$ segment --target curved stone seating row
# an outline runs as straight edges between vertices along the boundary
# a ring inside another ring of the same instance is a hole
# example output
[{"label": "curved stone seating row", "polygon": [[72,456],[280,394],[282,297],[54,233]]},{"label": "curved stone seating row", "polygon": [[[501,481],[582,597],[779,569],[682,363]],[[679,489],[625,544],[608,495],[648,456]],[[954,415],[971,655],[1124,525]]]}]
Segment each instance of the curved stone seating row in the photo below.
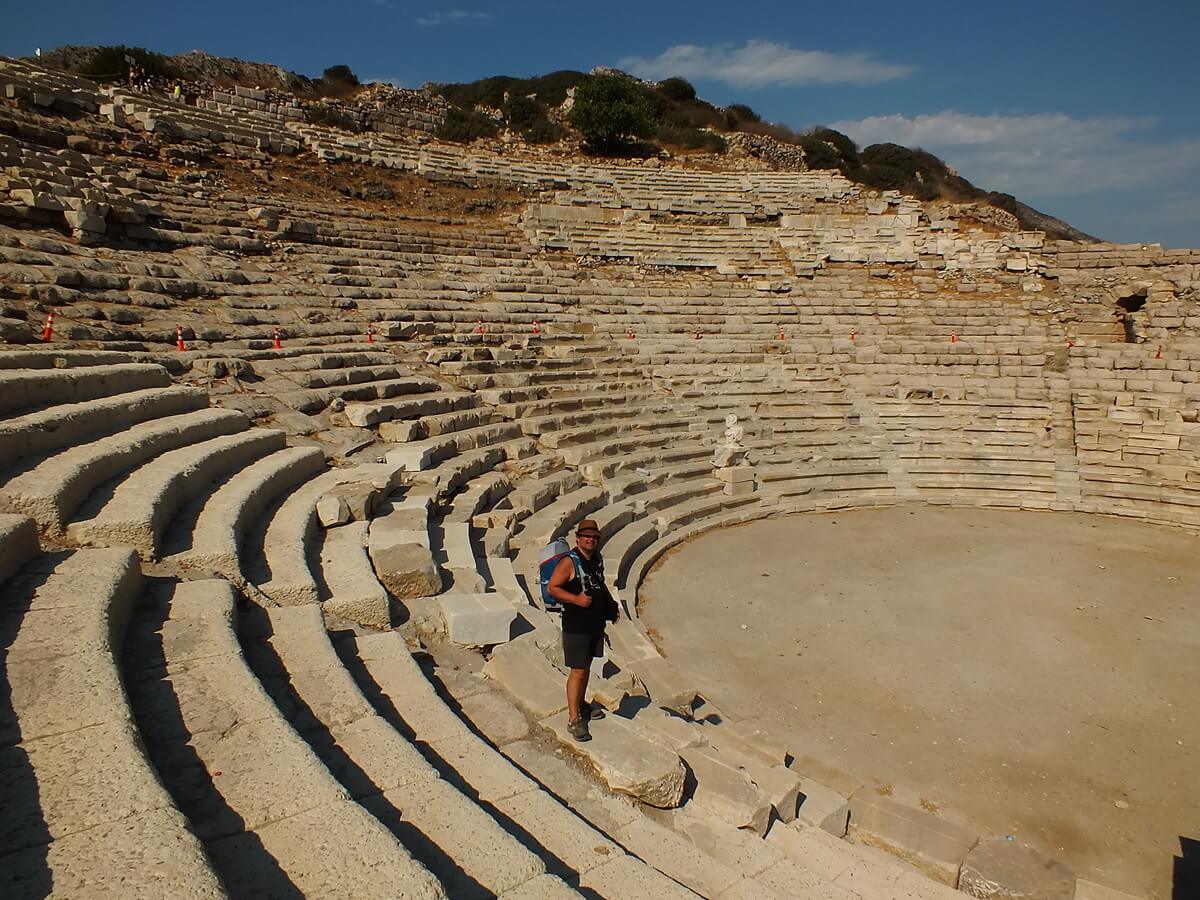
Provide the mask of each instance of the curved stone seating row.
[{"label": "curved stone seating row", "polygon": [[133,120],[145,131],[191,141],[205,140],[217,143],[233,143],[291,156],[300,150],[301,144],[284,127],[286,120],[283,116],[274,118],[239,109],[237,116],[223,115],[219,112],[175,101],[162,95],[132,94],[116,88],[110,92],[111,102],[105,107],[106,113],[116,125]]},{"label": "curved stone seating row", "polygon": [[445,897],[442,886],[379,821],[358,805],[293,729],[249,667],[236,637],[236,599],[229,582],[211,580],[179,583],[151,598],[131,636],[126,660],[131,703],[151,759],[234,896],[335,895]]},{"label": "curved stone seating row", "polygon": [[[198,841],[160,783],[145,754],[127,702],[117,664],[129,619],[143,584],[134,552],[122,548],[47,554],[34,559],[4,585],[4,601],[0,609],[0,642],[3,646],[4,703],[0,704],[0,752],[5,758],[0,796],[6,815],[0,831],[0,887],[10,897],[74,896],[108,891],[150,897],[224,897],[223,886]],[[24,553],[36,552],[36,539],[26,519]],[[6,528],[2,556],[10,562],[13,540]]]},{"label": "curved stone seating row", "polygon": [[40,107],[51,107],[59,103],[85,113],[97,113],[103,100],[94,82],[71,74],[43,67],[27,61],[0,56],[0,90],[5,98],[26,100]]}]

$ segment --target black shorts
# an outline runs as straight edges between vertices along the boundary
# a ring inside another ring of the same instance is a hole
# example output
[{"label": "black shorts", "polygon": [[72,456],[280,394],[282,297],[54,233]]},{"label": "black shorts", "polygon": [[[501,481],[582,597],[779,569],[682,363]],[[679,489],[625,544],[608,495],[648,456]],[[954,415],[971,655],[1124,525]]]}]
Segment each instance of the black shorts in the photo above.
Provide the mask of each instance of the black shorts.
[{"label": "black shorts", "polygon": [[603,655],[604,634],[601,632],[596,634],[582,633],[563,633],[562,638],[565,667],[572,669],[585,669],[590,668],[593,659]]}]

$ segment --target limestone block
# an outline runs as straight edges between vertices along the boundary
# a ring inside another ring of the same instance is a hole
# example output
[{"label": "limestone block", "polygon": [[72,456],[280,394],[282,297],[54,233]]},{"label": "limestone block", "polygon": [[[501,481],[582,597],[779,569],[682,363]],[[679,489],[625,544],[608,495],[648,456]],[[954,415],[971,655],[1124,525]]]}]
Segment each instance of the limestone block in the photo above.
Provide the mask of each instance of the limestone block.
[{"label": "limestone block", "polygon": [[394,543],[377,541],[373,526],[369,543],[369,553],[376,575],[392,595],[398,599],[409,599],[437,595],[442,589],[442,579],[429,548],[418,543]]},{"label": "limestone block", "polygon": [[543,721],[561,741],[589,760],[612,791],[626,794],[656,808],[671,809],[680,805],[684,793],[686,768],[675,752],[635,731],[628,721],[614,714],[591,724],[592,741],[585,743],[575,743],[567,731],[567,716],[563,711]]},{"label": "limestone block", "polygon": [[958,887],[961,892],[981,900],[1074,900],[1076,881],[1073,872],[1063,864],[1042,854],[1030,847],[1000,838],[995,838],[982,841],[968,853],[962,863]]},{"label": "limestone block", "polygon": [[688,766],[696,783],[692,801],[738,828],[745,828],[761,836],[765,834],[770,820],[772,806],[744,772],[719,756],[717,752],[709,748],[692,747],[681,750],[680,755]]},{"label": "limestone block", "polygon": [[382,493],[381,489],[374,484],[356,481],[344,483],[337,486],[327,495],[336,498],[346,505],[352,521],[368,521],[374,516]]},{"label": "limestone block", "polygon": [[891,798],[882,796],[872,788],[862,788],[850,798],[849,833],[857,842],[882,847],[902,857],[934,879],[954,887],[958,882],[960,865],[979,839],[978,834],[916,807],[906,805]]},{"label": "limestone block", "polygon": [[505,643],[510,640],[512,627],[517,617],[516,609],[503,595],[496,593],[444,594],[439,600],[449,639],[457,643],[470,646],[485,646]]},{"label": "limestone block", "polygon": [[681,672],[660,656],[629,661],[626,668],[641,681],[649,695],[657,705],[689,715],[698,694],[694,685],[685,678]]},{"label": "limestone block", "polygon": [[708,740],[702,726],[655,706],[648,706],[636,712],[632,720],[647,733],[676,750],[707,746]]},{"label": "limestone block", "polygon": [[433,448],[426,446],[417,446],[411,447],[399,446],[389,450],[385,454],[385,458],[388,464],[399,465],[406,471],[422,471],[428,468],[432,462]]},{"label": "limestone block", "polygon": [[6,580],[39,552],[39,542],[37,528],[34,520],[25,516],[2,514],[0,518],[0,583]]},{"label": "limestone block", "polygon": [[484,675],[495,680],[505,688],[524,709],[537,718],[541,719],[562,711],[566,707],[565,690],[565,677],[549,663],[529,634],[507,644],[495,648],[483,669]]},{"label": "limestone block", "polygon": [[317,500],[316,509],[318,519],[322,527],[329,528],[345,524],[352,521],[353,517],[349,506],[345,499],[333,493],[329,493]]},{"label": "limestone block", "polygon": [[785,823],[793,821],[797,815],[802,779],[798,774],[783,766],[776,765],[768,767],[755,767],[747,771],[751,780],[771,804],[780,820]]},{"label": "limestone block", "polygon": [[381,421],[378,426],[378,432],[382,440],[394,443],[405,443],[426,437],[424,428],[418,420]]},{"label": "limestone block", "polygon": [[849,822],[849,805],[846,797],[832,788],[814,779],[802,775],[800,783],[799,806],[796,819],[803,824],[821,828],[838,838],[844,838],[848,830]]},{"label": "limestone block", "polygon": [[713,470],[713,477],[721,481],[726,484],[736,484],[746,482],[753,482],[755,478],[756,472],[755,468],[748,466],[719,467]]}]

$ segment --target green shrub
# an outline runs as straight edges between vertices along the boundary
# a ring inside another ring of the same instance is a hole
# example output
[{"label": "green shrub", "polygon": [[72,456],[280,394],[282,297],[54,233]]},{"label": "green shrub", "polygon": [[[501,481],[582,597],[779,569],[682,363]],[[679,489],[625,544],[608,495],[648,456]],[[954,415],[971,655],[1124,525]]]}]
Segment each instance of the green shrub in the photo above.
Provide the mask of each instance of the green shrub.
[{"label": "green shrub", "polygon": [[760,116],[750,107],[744,104],[733,104],[725,108],[726,118],[729,127],[733,128],[744,123],[757,123],[762,121]]},{"label": "green shrub", "polygon": [[661,142],[685,149],[699,149],[717,153],[724,153],[728,147],[726,141],[721,135],[714,132],[696,128],[682,127],[664,124],[659,127],[656,134],[657,139]]},{"label": "green shrub", "polygon": [[328,83],[340,83],[355,87],[359,86],[360,82],[358,78],[348,65],[340,64],[326,68],[323,73],[322,80]]},{"label": "green shrub", "polygon": [[544,117],[535,121],[529,126],[520,132],[524,140],[534,144],[544,144],[553,143],[563,138],[567,134],[566,129],[557,123],[551,121]]},{"label": "green shrub", "polygon": [[142,68],[148,76],[157,76],[167,78],[175,78],[179,76],[179,71],[168,56],[143,48],[120,45],[99,47],[90,61],[83,67],[81,74],[99,81],[121,81],[127,79],[130,66],[126,59],[127,56],[134,59]]},{"label": "green shrub", "polygon": [[525,95],[510,95],[501,108],[506,121],[510,127],[522,131],[531,127],[538,121],[546,119],[546,109],[535,100]]},{"label": "green shrub", "polygon": [[495,137],[499,132],[499,125],[495,120],[475,111],[452,106],[447,109],[445,121],[437,130],[436,134],[439,138],[453,142],[468,143],[477,139]]},{"label": "green shrub", "polygon": [[359,133],[365,130],[357,117],[338,107],[322,103],[309,103],[304,106],[303,111],[305,121],[309,123]]},{"label": "green shrub", "polygon": [[572,70],[561,70],[525,80],[509,76],[494,76],[473,82],[437,84],[431,86],[432,91],[446,99],[449,104],[469,109],[482,105],[494,108],[502,108],[506,95],[535,95],[537,101],[547,107],[557,107],[565,100],[568,90],[582,83],[590,77],[584,73]]},{"label": "green shrub", "polygon": [[670,77],[658,83],[657,90],[668,100],[675,103],[685,103],[696,99],[696,91],[693,85],[681,77]]},{"label": "green shrub", "polygon": [[628,78],[616,75],[599,75],[591,78],[578,86],[569,118],[570,124],[581,133],[587,142],[600,151],[611,152],[634,137],[649,137],[653,134],[658,123],[653,106],[644,88]]}]

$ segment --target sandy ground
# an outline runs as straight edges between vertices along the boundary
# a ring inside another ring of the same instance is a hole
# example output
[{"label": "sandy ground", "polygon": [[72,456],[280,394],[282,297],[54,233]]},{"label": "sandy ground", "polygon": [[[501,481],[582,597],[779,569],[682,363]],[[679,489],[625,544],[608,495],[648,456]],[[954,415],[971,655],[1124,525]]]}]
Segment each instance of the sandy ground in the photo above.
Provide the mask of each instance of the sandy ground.
[{"label": "sandy ground", "polygon": [[1181,838],[1200,839],[1200,538],[1132,521],[1070,514],[902,507],[766,520],[701,536],[662,559],[642,585],[641,613],[668,658],[693,675],[714,703],[748,719],[755,711],[785,734],[795,755],[811,755],[877,786],[892,785],[987,834],[1012,835],[1072,865],[1078,876],[1147,897],[1170,897],[1173,860],[1181,851]]}]

